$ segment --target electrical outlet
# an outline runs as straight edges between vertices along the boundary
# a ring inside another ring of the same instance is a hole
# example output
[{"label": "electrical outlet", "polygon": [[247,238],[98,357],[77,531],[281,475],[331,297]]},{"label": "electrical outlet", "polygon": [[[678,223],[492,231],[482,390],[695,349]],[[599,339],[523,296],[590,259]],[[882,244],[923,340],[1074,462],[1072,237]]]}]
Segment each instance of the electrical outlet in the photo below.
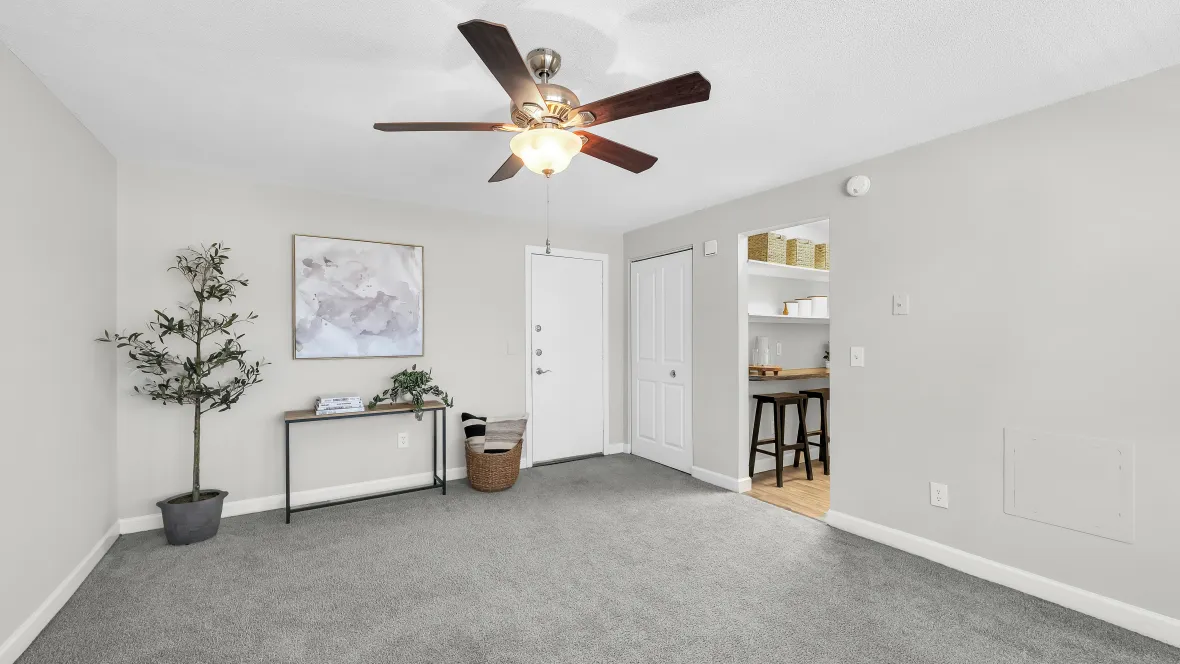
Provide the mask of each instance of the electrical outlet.
[{"label": "electrical outlet", "polygon": [[865,367],[865,351],[864,347],[851,347],[850,354],[850,364],[854,367]]},{"label": "electrical outlet", "polygon": [[930,482],[930,501],[931,505],[945,509],[949,509],[949,491],[947,485],[933,482]]},{"label": "electrical outlet", "polygon": [[908,294],[893,294],[893,315],[909,315],[910,311],[910,300]]},{"label": "electrical outlet", "polygon": [[404,432],[399,432],[398,435],[397,444],[398,448],[409,448],[409,437],[408,433]]}]

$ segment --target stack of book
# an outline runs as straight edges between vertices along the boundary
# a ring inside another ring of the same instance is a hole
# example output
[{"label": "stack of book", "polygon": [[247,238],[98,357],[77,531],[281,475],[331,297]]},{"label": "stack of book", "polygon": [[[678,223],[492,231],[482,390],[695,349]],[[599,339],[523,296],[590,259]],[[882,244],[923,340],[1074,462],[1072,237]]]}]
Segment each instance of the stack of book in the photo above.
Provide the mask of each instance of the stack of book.
[{"label": "stack of book", "polygon": [[317,398],[315,406],[316,415],[351,413],[362,412],[365,410],[363,402],[359,396],[353,395],[330,395]]}]

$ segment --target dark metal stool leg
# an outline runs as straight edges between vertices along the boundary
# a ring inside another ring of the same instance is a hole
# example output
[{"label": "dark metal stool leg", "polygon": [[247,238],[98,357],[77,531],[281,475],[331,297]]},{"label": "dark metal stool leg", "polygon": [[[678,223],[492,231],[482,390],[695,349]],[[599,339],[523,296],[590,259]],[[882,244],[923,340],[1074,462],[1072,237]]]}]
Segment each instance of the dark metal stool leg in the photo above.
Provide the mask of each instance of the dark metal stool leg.
[{"label": "dark metal stool leg", "polygon": [[[802,442],[806,442],[806,405],[807,399],[805,398],[796,404],[799,416],[799,431],[803,434]],[[801,453],[799,449],[796,449],[794,454],[793,467],[798,468],[800,463]]]},{"label": "dark metal stool leg", "polygon": [[783,460],[784,432],[785,424],[783,420],[785,416],[785,406],[778,406],[776,403],[774,420],[775,434],[776,481],[776,486],[783,487]]},{"label": "dark metal stool leg", "polygon": [[820,451],[823,463],[825,475],[830,475],[829,424],[828,426],[828,404],[826,399],[820,398],[821,420],[821,447]]},{"label": "dark metal stool leg", "polygon": [[796,451],[796,459],[797,461],[801,450],[806,466],[806,475],[808,480],[813,480],[813,472],[811,464],[811,458],[809,450],[810,445],[808,441],[806,419],[806,400],[801,400],[798,404],[798,412],[800,425],[798,431],[798,441],[801,445],[801,449]]},{"label": "dark metal stool leg", "polygon": [[749,474],[752,478],[755,470],[755,464],[757,453],[757,446],[760,427],[760,419],[762,411],[763,401],[756,401],[756,405],[753,422],[749,455]]}]

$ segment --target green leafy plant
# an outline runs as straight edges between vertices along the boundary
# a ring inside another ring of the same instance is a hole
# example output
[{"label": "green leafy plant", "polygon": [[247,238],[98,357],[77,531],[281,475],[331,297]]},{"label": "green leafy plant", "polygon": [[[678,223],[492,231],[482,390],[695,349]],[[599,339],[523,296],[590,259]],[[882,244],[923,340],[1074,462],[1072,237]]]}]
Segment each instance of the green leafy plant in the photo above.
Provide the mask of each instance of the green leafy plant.
[{"label": "green leafy plant", "polygon": [[[231,248],[216,243],[207,247],[185,249],[175,257],[175,265],[168,270],[180,272],[190,287],[196,303],[179,305],[182,314],[176,317],[155,309],[155,320],[147,323],[148,332],[116,333],[105,331],[98,341],[116,344],[117,348],[126,348],[129,359],[136,369],[148,377],[146,383],[133,389],[157,402],[191,406],[193,410],[193,481],[191,502],[200,501],[200,451],[202,415],[212,410],[227,411],[237,402],[248,388],[262,381],[259,370],[266,362],[247,362],[240,342],[244,335],[235,331],[235,325],[253,322],[258,317],[252,312],[246,315],[207,313],[206,306],[212,303],[230,303],[235,299],[237,288],[248,286],[248,281],[240,277],[226,277],[223,270]],[[186,341],[195,347],[191,356],[178,355],[169,349],[168,342],[174,340]]]},{"label": "green leafy plant", "polygon": [[403,370],[391,377],[392,387],[372,398],[368,404],[368,408],[372,409],[385,400],[395,404],[402,394],[410,395],[413,405],[416,419],[420,421],[423,416],[423,407],[426,395],[439,397],[446,407],[453,407],[453,401],[446,392],[436,385],[431,385],[432,381],[431,371],[416,370],[416,363],[408,370]]}]

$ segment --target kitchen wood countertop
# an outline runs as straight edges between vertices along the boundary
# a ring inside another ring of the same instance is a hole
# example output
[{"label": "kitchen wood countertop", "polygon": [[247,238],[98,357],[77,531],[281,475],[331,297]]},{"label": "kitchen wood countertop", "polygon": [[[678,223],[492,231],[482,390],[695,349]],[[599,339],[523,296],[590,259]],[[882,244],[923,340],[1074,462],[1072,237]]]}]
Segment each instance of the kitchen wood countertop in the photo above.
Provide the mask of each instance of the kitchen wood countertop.
[{"label": "kitchen wood countertop", "polygon": [[778,375],[770,376],[765,376],[753,375],[749,376],[750,382],[795,380],[799,380],[821,378],[829,378],[831,372],[826,368],[800,368],[798,369],[785,369],[780,371]]}]

